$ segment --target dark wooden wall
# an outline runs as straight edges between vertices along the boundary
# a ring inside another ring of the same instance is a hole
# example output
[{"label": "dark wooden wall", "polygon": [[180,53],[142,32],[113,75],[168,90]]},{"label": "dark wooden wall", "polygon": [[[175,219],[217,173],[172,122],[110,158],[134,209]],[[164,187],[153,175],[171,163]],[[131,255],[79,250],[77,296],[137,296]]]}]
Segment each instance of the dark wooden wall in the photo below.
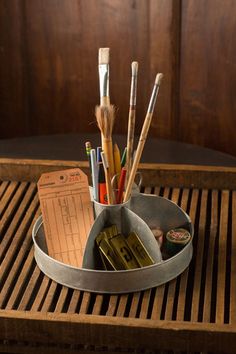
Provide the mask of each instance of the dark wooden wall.
[{"label": "dark wooden wall", "polygon": [[126,133],[128,112],[130,81],[130,65],[132,60],[139,61],[139,71],[136,133],[139,134],[145,114],[156,73],[162,71],[165,77],[160,92],[158,103],[150,132],[151,136],[192,143],[216,149],[236,155],[235,123],[236,103],[234,96],[236,89],[236,48],[235,44],[236,32],[236,0],[62,0],[0,0],[0,138],[75,132],[98,132],[94,116],[94,107],[99,101],[97,62],[98,47],[111,47],[110,70],[110,88],[111,100],[118,108],[115,129],[115,133]]}]

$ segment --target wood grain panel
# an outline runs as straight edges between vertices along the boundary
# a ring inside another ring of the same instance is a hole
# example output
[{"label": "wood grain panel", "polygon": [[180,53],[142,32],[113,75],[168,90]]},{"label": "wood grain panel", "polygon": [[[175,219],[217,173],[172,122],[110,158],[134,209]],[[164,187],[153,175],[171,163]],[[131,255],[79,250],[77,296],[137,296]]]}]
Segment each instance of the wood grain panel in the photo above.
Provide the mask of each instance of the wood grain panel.
[{"label": "wood grain panel", "polygon": [[234,41],[236,34],[236,2],[232,0],[185,1],[179,0],[49,0],[1,0],[0,8],[0,138],[65,133],[98,133],[94,115],[94,107],[99,101],[97,62],[98,47],[111,47],[110,76],[110,89],[111,101],[118,107],[114,133],[126,134],[127,128],[130,82],[130,65],[133,59],[139,62],[138,96],[137,105],[136,134],[139,135],[147,107],[155,76],[158,71],[164,72],[164,78],[150,131],[151,136],[200,145],[236,155],[236,146],[234,130],[234,121],[236,106],[234,95],[236,84],[235,56],[236,52]]},{"label": "wood grain panel", "polygon": [[139,134],[147,108],[156,73],[161,69],[166,75],[166,81],[163,87],[162,97],[159,103],[158,122],[161,122],[161,114],[168,124],[157,123],[151,133],[159,132],[161,125],[161,133],[168,137],[172,122],[169,117],[172,113],[171,99],[172,71],[170,59],[172,55],[170,36],[172,32],[169,28],[172,22],[172,0],[165,1],[161,0],[129,0],[125,1],[113,0],[38,0],[30,1],[2,0],[0,6],[0,41],[1,51],[0,62],[1,78],[0,113],[2,118],[0,122],[0,137],[24,136],[73,132],[98,132],[94,116],[94,107],[99,101],[97,59],[99,47],[110,47],[110,90],[111,100],[118,108],[114,132],[126,133],[127,127],[130,84],[131,62],[136,59],[139,63],[138,98],[137,103],[137,133]]},{"label": "wood grain panel", "polygon": [[223,1],[219,0],[200,0],[198,1],[190,0],[188,1],[182,1],[182,29],[181,42],[180,95],[180,140],[220,150],[234,155],[236,154],[235,133],[234,129],[235,123],[235,116],[236,106],[234,97],[234,93],[236,89],[236,78],[235,61],[236,49],[235,45],[236,27],[236,2],[233,0],[227,0]]}]

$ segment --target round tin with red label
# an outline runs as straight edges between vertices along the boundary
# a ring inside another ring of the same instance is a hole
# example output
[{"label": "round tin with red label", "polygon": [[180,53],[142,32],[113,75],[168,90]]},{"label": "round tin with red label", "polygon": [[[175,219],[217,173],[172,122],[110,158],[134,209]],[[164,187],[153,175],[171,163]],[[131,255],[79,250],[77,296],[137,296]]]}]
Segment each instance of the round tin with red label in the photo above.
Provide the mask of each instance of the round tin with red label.
[{"label": "round tin with red label", "polygon": [[165,250],[171,257],[181,251],[186,244],[190,241],[191,237],[189,231],[183,228],[177,228],[169,231],[168,231],[166,235]]}]

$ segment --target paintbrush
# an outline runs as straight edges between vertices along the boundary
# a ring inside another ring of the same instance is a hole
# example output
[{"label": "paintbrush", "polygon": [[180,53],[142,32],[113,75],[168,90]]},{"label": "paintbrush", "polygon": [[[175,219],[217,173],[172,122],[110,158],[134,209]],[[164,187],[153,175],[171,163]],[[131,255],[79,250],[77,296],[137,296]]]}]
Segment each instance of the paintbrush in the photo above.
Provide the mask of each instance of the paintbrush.
[{"label": "paintbrush", "polygon": [[99,77],[100,97],[100,105],[103,106],[109,106],[110,104],[109,89],[109,53],[110,49],[108,48],[101,48],[99,49],[98,58],[98,65]]},{"label": "paintbrush", "polygon": [[107,194],[108,204],[114,204],[113,192],[111,182],[111,178],[110,171],[106,155],[104,152],[101,152],[101,156],[104,169],[106,182],[106,186]]},{"label": "paintbrush", "polygon": [[115,109],[113,105],[108,106],[110,107],[102,106],[96,106],[95,111],[96,118],[98,126],[101,132],[102,140],[102,150],[105,152],[107,159],[110,171],[111,177],[115,176],[114,175],[114,161],[113,154],[112,133],[115,116]]},{"label": "paintbrush", "polygon": [[98,125],[101,132],[102,149],[106,154],[110,171],[111,177],[113,177],[115,172],[114,171],[113,145],[112,142],[112,133],[114,122],[115,114],[115,109],[113,105],[110,105],[109,88],[109,48],[99,48],[98,61],[99,80],[100,92],[100,106],[96,106],[95,113]]},{"label": "paintbrush", "polygon": [[131,67],[132,74],[131,79],[130,100],[129,114],[128,123],[127,145],[127,149],[126,162],[127,173],[126,175],[127,181],[130,174],[131,166],[131,161],[133,150],[134,135],[135,127],[135,123],[136,103],[137,83],[138,67],[138,62],[132,62]]},{"label": "paintbrush", "polygon": [[138,166],[142,153],[145,143],[150,126],[152,118],[159,89],[163,74],[159,73],[156,77],[155,82],[150,100],[148,108],[141,132],[137,149],[132,167],[128,181],[124,197],[124,201],[122,202],[126,202],[130,197],[132,189],[132,187],[135,177]]}]

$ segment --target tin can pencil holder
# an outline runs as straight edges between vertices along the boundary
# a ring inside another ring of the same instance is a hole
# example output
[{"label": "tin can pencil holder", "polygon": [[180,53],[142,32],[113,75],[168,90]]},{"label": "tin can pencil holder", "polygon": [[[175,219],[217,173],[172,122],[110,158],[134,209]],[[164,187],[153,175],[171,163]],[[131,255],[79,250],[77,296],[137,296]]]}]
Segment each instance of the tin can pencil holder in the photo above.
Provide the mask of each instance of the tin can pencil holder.
[{"label": "tin can pencil holder", "polygon": [[[42,217],[38,218],[34,226],[32,234],[35,250],[35,259],[40,269],[51,278],[59,283],[72,288],[100,293],[125,293],[139,291],[157,286],[167,282],[176,277],[185,270],[191,261],[193,249],[192,245],[193,231],[193,226],[189,217],[181,208],[171,201],[165,198],[146,194],[137,193],[131,196],[131,199],[126,206],[122,205],[102,208],[98,205],[96,210],[97,216],[90,232],[87,243],[84,255],[84,259],[82,269],[65,264],[54,259],[48,255],[43,224]],[[152,256],[155,257],[155,264],[135,269],[110,271],[98,269],[100,266],[94,245],[94,241],[96,236],[107,222],[107,220],[113,221],[117,221],[117,216],[120,222],[118,226],[124,233],[128,233],[131,229],[139,234],[143,242]],[[174,228],[185,228],[191,236],[189,242],[177,253],[173,256],[164,260],[158,244],[153,235],[151,229],[159,226],[165,233]]]}]

